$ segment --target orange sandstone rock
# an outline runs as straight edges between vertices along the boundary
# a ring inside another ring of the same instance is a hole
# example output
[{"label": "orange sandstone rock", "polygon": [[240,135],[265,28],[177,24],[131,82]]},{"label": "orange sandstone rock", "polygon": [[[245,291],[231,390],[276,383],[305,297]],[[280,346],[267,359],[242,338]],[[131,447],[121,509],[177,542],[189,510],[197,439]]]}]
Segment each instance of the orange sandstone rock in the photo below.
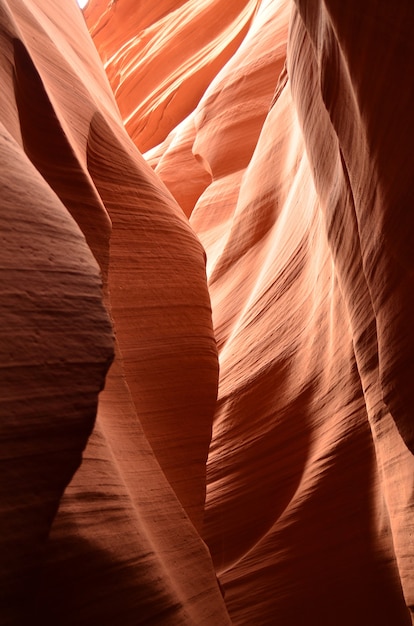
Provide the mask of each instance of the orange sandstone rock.
[{"label": "orange sandstone rock", "polygon": [[[204,509],[206,464],[217,386],[217,355],[212,326],[203,250],[174,199],[147,164],[125,132],[106,77],[80,11],[74,2],[52,3],[42,0],[0,2],[2,63],[0,170],[1,181],[2,355],[2,440],[0,624],[20,625],[35,621],[47,624],[179,623],[193,625],[230,623],[207,549],[196,529],[200,529]],[[113,332],[109,317],[116,334],[116,357],[101,395],[96,419],[97,397],[113,354]]]},{"label": "orange sandstone rock", "polygon": [[[174,130],[145,155],[180,203],[207,252],[208,281],[220,364],[219,392],[208,462],[206,514],[203,533],[224,586],[227,607],[235,624],[407,624],[412,600],[412,426],[409,386],[412,356],[410,320],[411,301],[410,202],[414,177],[410,159],[412,91],[404,76],[414,57],[408,25],[413,23],[411,4],[405,1],[397,10],[374,0],[364,7],[331,1],[286,3],[277,0],[259,3],[247,35],[229,61],[221,69],[184,122],[178,114]],[[136,65],[136,84],[152,62],[149,55]],[[173,46],[160,36],[157,55],[167,55]],[[153,123],[164,111],[153,90]],[[116,94],[120,106],[133,106],[120,90]],[[179,37],[184,50],[195,50],[185,37]],[[98,45],[102,56],[105,45],[101,38]]]},{"label": "orange sandstone rock", "polygon": [[[1,436],[5,479],[1,486],[0,624],[129,624],[285,626],[408,626],[413,615],[413,584],[412,291],[412,230],[413,166],[411,160],[413,91],[406,72],[414,63],[411,0],[392,6],[377,0],[365,2],[263,0],[113,1],[91,0],[84,13],[96,50],[75,2],[51,3],[46,0],[0,0],[0,134],[2,371]],[[115,330],[115,359],[97,403],[111,356]]]},{"label": "orange sandstone rock", "polygon": [[116,0],[108,3],[102,0],[97,0],[87,5],[85,15],[91,34],[102,59],[112,87],[117,99],[126,129],[141,151],[146,151],[161,142],[171,130],[192,111],[201,96],[218,71],[236,50],[246,33],[259,2],[255,0],[196,0],[172,2],[141,2],[138,6],[134,1]]}]

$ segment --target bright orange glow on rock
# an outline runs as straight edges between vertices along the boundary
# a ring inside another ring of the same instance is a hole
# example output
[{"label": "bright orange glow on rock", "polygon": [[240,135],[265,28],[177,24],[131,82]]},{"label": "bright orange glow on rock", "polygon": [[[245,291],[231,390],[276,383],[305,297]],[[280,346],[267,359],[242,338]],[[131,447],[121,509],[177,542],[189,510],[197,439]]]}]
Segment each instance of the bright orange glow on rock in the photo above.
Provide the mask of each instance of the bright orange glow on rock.
[{"label": "bright orange glow on rock", "polygon": [[414,260],[413,92],[409,76],[414,63],[413,1],[394,3],[329,0],[111,0],[90,0],[82,13],[74,2],[0,0],[0,158],[1,228],[0,263],[2,358],[0,441],[3,456],[0,507],[0,589],[0,625],[92,626],[149,624],[169,626],[407,626],[414,622],[413,476]]}]

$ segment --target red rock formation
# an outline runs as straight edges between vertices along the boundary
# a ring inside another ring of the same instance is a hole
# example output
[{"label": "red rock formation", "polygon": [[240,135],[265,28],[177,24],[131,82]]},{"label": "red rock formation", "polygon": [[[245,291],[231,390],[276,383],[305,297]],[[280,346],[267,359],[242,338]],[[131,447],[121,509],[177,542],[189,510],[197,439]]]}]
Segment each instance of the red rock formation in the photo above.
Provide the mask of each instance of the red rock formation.
[{"label": "red rock formation", "polygon": [[[205,273],[204,252],[175,201],[138,152],[124,130],[110,88],[78,7],[74,2],[53,3],[42,0],[5,2],[0,2],[2,67],[1,148],[2,206],[2,347],[3,353],[1,537],[1,624],[134,624],[138,623],[229,624],[228,618],[208,552],[194,526],[200,527],[205,495],[206,464],[217,385],[217,359]],[[97,400],[112,353],[112,331],[103,302],[97,261],[101,270],[108,309],[116,332],[116,359],[99,400],[99,414],[94,427]]]},{"label": "red rock formation", "polygon": [[[412,230],[413,166],[411,162],[413,90],[406,72],[414,63],[412,0],[390,6],[380,0],[354,1],[225,0],[141,2],[91,0],[84,15],[115,94],[121,117],[78,8],[45,0],[0,0],[2,72],[0,153],[6,246],[0,249],[5,278],[3,315],[5,400],[2,436],[7,480],[2,487],[2,540],[9,557],[1,560],[1,587],[6,593],[0,624],[32,623],[34,613],[43,624],[135,624],[295,626],[408,626],[414,613],[412,381]],[[103,301],[114,325],[116,357],[107,377],[95,424],[96,399],[111,355],[111,332]],[[96,260],[103,276],[104,296],[102,300]]]},{"label": "red rock formation", "polygon": [[[221,367],[218,403],[208,463],[208,490],[204,533],[226,591],[226,603],[234,623],[332,624],[408,623],[400,586],[411,606],[412,559],[410,486],[413,469],[409,424],[410,336],[409,223],[408,198],[412,196],[412,166],[405,162],[413,136],[408,131],[412,91],[402,76],[414,53],[406,25],[414,23],[408,2],[396,12],[373,0],[364,8],[332,2],[298,3],[297,10],[285,2],[260,2],[245,40],[209,86],[193,113],[146,157],[180,203],[207,251],[209,287]],[[136,85],[152,63],[144,48],[136,69]],[[104,58],[111,31],[110,19],[96,44]],[[173,57],[174,38],[164,39],[157,54]],[[379,64],[374,58],[389,27],[388,20],[394,25],[388,46],[382,46]],[[162,109],[154,87],[152,100],[154,124]],[[133,99],[116,92],[121,107],[134,107]],[[283,72],[290,10],[291,14],[287,71]],[[389,216],[396,211],[404,227],[401,231]],[[181,37],[182,53],[195,48]],[[109,77],[119,68],[107,60]],[[162,24],[154,18],[152,28],[162,33]],[[388,78],[391,74],[394,87],[390,94]]]},{"label": "red rock formation", "polygon": [[85,14],[91,34],[101,56],[119,105],[126,129],[142,152],[158,144],[177,123],[193,110],[199,99],[217,72],[235,51],[245,35],[259,0],[189,0],[168,0],[164,2],[142,2],[111,0],[96,0],[88,5]]}]

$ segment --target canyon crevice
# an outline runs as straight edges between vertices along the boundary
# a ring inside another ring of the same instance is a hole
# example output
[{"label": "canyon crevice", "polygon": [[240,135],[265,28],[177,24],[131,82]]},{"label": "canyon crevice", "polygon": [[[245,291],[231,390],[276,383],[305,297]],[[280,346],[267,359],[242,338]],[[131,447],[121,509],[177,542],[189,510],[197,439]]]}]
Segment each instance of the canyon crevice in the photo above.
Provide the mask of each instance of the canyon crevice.
[{"label": "canyon crevice", "polygon": [[83,13],[73,0],[0,0],[0,221],[1,354],[0,625],[95,626],[151,624],[169,626],[408,626],[414,622],[414,329],[414,199],[413,130],[414,5],[408,0],[392,6],[380,0],[200,0],[91,0]]}]

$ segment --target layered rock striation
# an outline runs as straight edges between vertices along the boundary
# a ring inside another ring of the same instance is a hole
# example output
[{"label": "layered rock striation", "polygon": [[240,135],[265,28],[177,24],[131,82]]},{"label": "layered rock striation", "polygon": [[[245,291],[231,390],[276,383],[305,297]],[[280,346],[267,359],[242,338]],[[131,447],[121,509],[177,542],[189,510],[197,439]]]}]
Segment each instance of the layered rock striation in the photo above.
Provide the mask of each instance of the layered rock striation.
[{"label": "layered rock striation", "polygon": [[[80,11],[75,2],[22,1],[1,2],[2,100],[1,110],[2,288],[1,515],[1,624],[134,624],[139,623],[230,624],[207,547],[200,538],[206,486],[206,464],[216,397],[218,365],[205,272],[204,251],[175,200],[141,156],[124,129],[112,92]],[[115,361],[104,379],[115,352]]]},{"label": "layered rock striation", "polygon": [[414,197],[412,108],[414,95],[408,75],[414,64],[414,10],[408,0],[393,8],[378,0],[357,1],[217,0],[145,2],[91,0],[83,15],[73,1],[58,4],[42,0],[0,0],[2,74],[0,162],[2,213],[1,279],[2,351],[1,438],[5,481],[1,485],[1,625],[18,625],[39,619],[45,624],[109,624],[345,626],[409,626],[413,616],[413,461],[412,202]]}]

